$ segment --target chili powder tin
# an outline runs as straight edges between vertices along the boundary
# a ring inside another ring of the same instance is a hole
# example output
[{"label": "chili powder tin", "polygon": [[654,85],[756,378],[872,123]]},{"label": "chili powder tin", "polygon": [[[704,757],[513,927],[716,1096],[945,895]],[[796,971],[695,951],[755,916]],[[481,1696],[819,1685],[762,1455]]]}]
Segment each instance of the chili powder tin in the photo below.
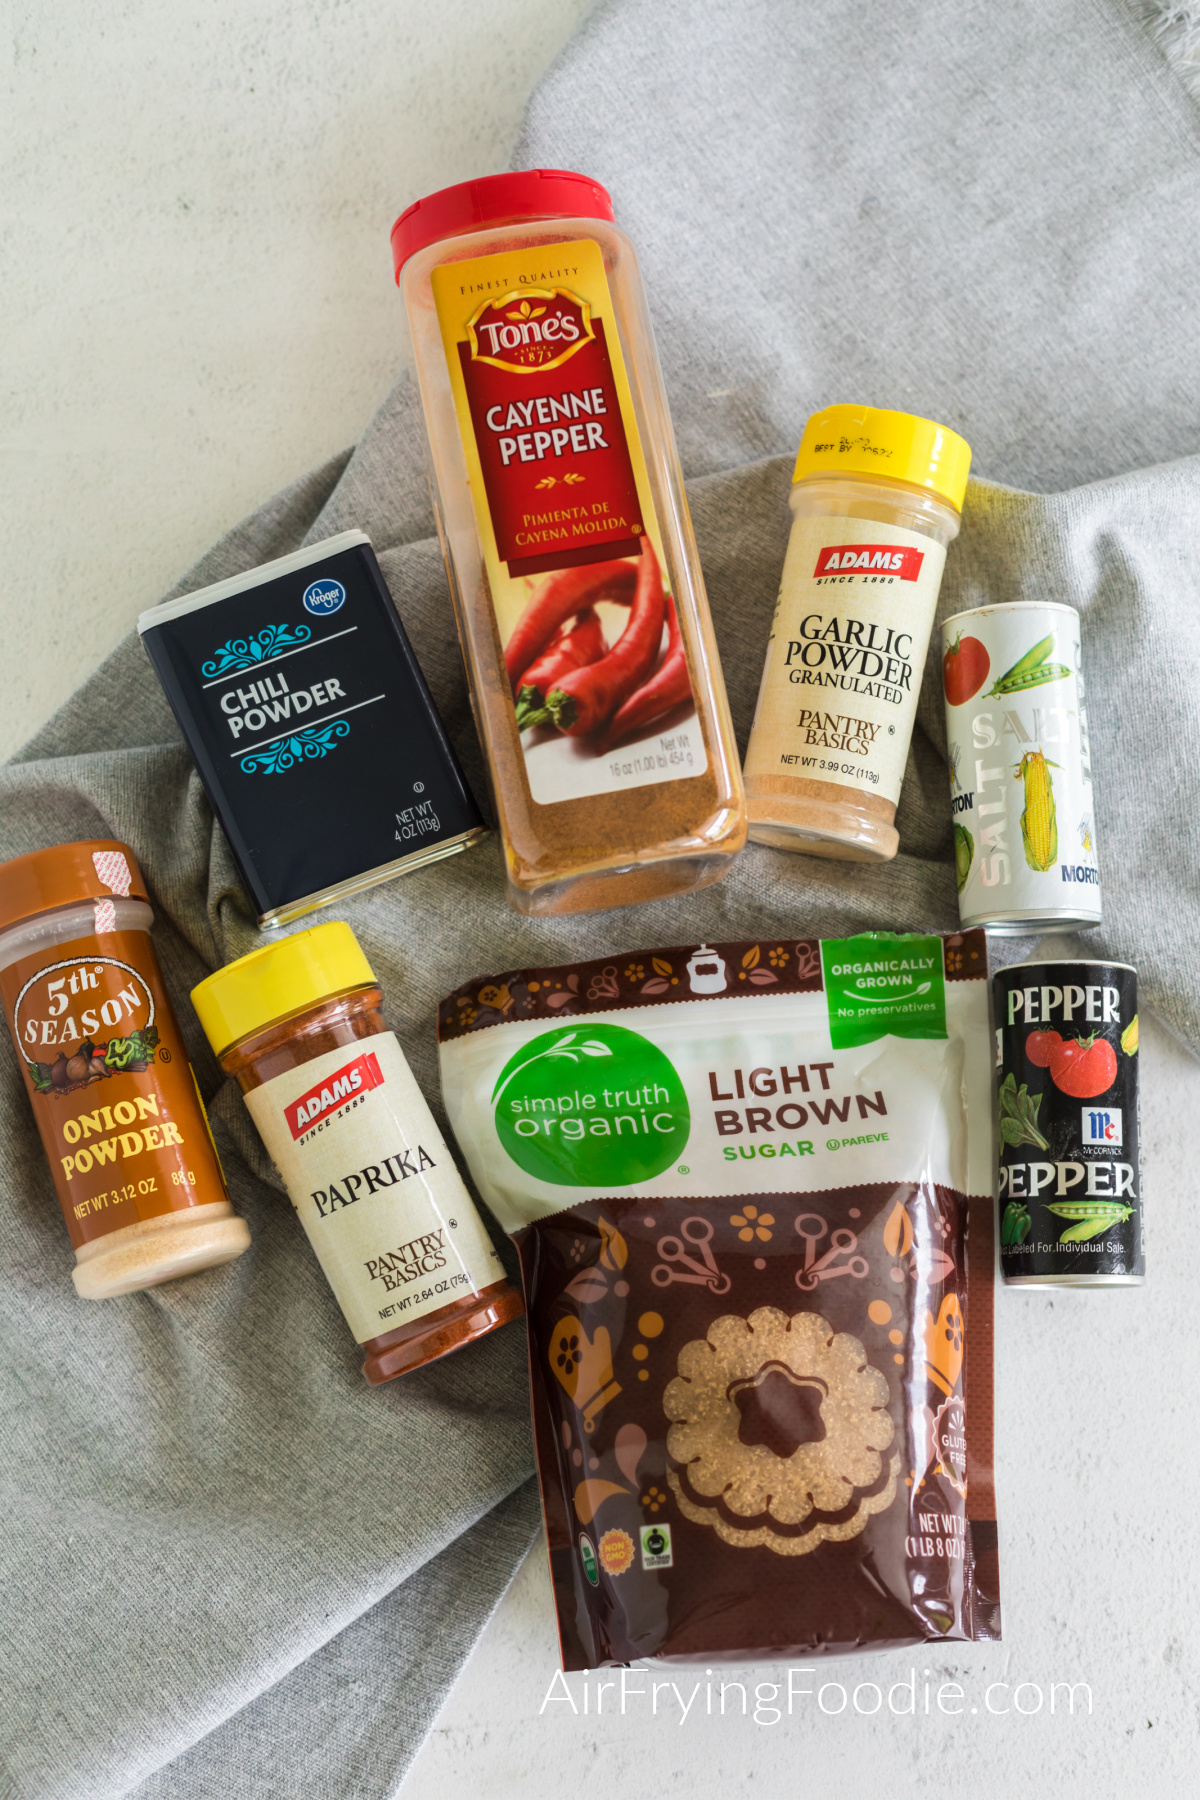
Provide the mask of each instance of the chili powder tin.
[{"label": "chili powder tin", "polygon": [[957,613],[943,624],[943,680],[959,910],[963,928],[982,926],[1003,936],[1087,928],[1100,924],[1102,912],[1091,767],[1081,659],[1080,618],[1075,608],[1057,603],[1014,602]]},{"label": "chili powder tin", "polygon": [[999,1156],[998,1196],[1003,1280],[1008,1285],[1077,1286],[1139,1285],[1144,1279],[1139,1148],[1137,973],[1127,965],[1088,961],[1013,964],[993,976],[998,1088]]},{"label": "chili powder tin", "polygon": [[353,530],[142,613],[138,627],[263,926],[274,927],[399,874],[467,849],[487,833],[433,701],[366,534]]}]

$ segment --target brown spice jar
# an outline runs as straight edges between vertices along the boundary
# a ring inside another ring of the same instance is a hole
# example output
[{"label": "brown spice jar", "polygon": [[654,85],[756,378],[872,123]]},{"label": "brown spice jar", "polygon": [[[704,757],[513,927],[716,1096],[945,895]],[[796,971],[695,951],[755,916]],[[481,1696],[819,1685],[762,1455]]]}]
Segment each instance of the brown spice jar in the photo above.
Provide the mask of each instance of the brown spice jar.
[{"label": "brown spice jar", "polygon": [[[296,995],[322,983],[323,971],[351,969],[370,978],[279,1016],[218,1049],[222,1067],[237,1081],[365,1358],[362,1371],[370,1384],[380,1384],[461,1348],[523,1313],[521,1297],[511,1286],[381,1009],[382,995],[348,926],[334,923],[291,937],[230,964],[196,989],[192,996],[215,1049],[249,995],[260,994],[258,1010],[271,1009],[285,985]],[[456,1264],[457,1298],[421,1310],[420,1281]],[[371,1335],[367,1320],[413,1305],[415,1314],[396,1327]],[[441,1236],[443,1250],[423,1255],[420,1247]],[[361,1042],[372,1047],[365,1057],[343,1055]],[[400,1299],[381,1309],[377,1303],[393,1293]]]}]

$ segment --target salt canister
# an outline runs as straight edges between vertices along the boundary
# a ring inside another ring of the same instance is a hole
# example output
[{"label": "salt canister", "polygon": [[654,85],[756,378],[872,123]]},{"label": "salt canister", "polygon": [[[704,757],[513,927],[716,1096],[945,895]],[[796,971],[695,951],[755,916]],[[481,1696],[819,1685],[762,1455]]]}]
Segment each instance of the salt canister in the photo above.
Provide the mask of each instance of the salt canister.
[{"label": "salt canister", "polygon": [[1080,622],[1076,609],[1060,603],[1013,602],[957,613],[943,624],[943,678],[957,885],[962,926],[984,926],[1001,935],[1077,930],[1101,923],[1101,901],[1091,763],[1082,674]]}]

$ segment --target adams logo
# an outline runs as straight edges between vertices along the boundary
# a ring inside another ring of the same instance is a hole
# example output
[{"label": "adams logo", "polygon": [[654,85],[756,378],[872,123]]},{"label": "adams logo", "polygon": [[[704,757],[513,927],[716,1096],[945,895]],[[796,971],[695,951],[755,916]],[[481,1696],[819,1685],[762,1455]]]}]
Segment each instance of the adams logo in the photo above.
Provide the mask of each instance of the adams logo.
[{"label": "adams logo", "polygon": [[826,546],[820,550],[814,571],[814,579],[835,575],[861,574],[874,577],[885,576],[915,582],[919,577],[925,553],[914,548],[896,545],[857,545]]},{"label": "adams logo", "polygon": [[589,304],[565,289],[517,288],[498,301],[486,300],[467,323],[471,360],[520,374],[550,370],[560,365],[595,337]]},{"label": "adams logo", "polygon": [[283,1110],[293,1139],[298,1141],[320,1123],[327,1119],[348,1101],[384,1083],[384,1077],[374,1052],[366,1052],[332,1073]]}]

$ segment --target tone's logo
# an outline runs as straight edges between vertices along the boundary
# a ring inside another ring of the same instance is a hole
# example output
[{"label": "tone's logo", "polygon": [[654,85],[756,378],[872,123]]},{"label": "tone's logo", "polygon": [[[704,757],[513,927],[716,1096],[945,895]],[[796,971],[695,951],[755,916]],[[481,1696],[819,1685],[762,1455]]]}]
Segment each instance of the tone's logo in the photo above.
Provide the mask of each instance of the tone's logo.
[{"label": "tone's logo", "polygon": [[516,288],[502,299],[483,302],[468,323],[470,359],[519,374],[547,370],[557,367],[595,337],[589,304],[564,289]]}]

